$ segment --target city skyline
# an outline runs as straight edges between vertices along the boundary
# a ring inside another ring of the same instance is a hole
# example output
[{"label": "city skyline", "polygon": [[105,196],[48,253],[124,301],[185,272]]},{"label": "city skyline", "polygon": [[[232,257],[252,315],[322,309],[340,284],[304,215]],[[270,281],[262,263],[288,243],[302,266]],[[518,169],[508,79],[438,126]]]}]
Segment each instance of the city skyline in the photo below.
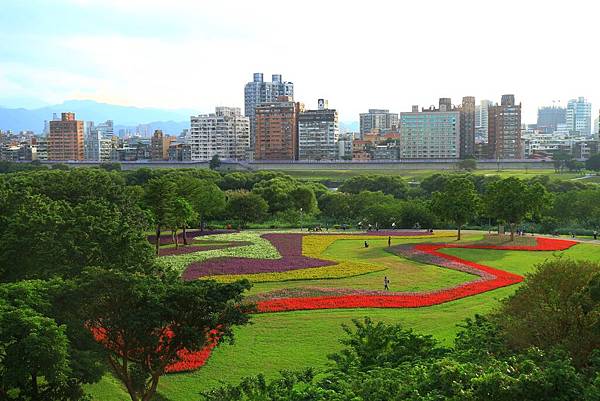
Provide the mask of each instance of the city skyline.
[{"label": "city skyline", "polygon": [[[580,1],[571,2],[567,8],[563,2],[543,2],[544,18],[535,25],[542,2],[506,2],[494,9],[495,19],[484,18],[495,5],[470,1],[396,5],[379,0],[368,5],[350,2],[340,9],[334,4],[324,4],[308,1],[288,15],[274,2],[228,2],[227,7],[179,0],[159,1],[38,0],[29,2],[8,1],[0,18],[0,104],[7,107],[32,107],[61,102],[68,99],[87,99],[128,106],[193,109],[196,114],[210,113],[217,106],[244,107],[243,88],[255,72],[281,74],[295,85],[295,100],[308,103],[325,97],[339,111],[340,121],[357,121],[359,114],[370,108],[384,108],[397,113],[411,110],[413,103],[426,108],[440,97],[450,97],[456,105],[463,96],[475,96],[476,100],[495,99],[506,93],[514,93],[523,104],[523,122],[535,123],[538,108],[559,100],[564,108],[569,100],[583,95],[593,104],[592,115],[597,115],[600,88],[593,81],[596,56],[585,40],[572,41],[571,33],[576,32],[579,37],[593,37],[594,18],[600,6]],[[505,32],[507,22],[511,27],[511,68],[495,53],[492,38],[496,33]],[[465,57],[450,45],[454,39],[470,39],[472,57]],[[536,62],[536,54],[555,55],[551,64]],[[540,24],[562,28],[552,33],[538,28]],[[564,53],[578,54],[576,67]],[[260,25],[247,15],[260,12]],[[62,18],[67,8],[69,19]]]}]

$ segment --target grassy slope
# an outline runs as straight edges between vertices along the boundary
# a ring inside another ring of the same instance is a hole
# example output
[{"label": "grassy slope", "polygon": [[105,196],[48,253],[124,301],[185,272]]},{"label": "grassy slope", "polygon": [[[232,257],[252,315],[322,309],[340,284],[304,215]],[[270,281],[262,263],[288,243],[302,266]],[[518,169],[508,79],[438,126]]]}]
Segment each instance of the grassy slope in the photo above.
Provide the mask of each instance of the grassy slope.
[{"label": "grassy slope", "polygon": [[[432,307],[413,309],[364,309],[304,311],[256,315],[252,326],[244,327],[237,330],[236,344],[232,345],[225,344],[217,348],[205,367],[193,373],[170,375],[161,379],[159,390],[165,400],[183,400],[196,399],[199,391],[223,383],[235,382],[244,376],[262,373],[272,377],[281,369],[298,369],[309,366],[323,368],[327,363],[326,355],[339,349],[338,339],[342,336],[341,324],[367,315],[376,320],[399,322],[420,332],[431,334],[449,345],[457,331],[456,324],[476,313],[485,313],[494,308],[499,300],[513,293],[517,286],[513,286]],[[529,252],[452,249],[444,252],[521,274],[531,271],[534,265],[552,257],[555,252]],[[127,396],[113,378],[107,377],[100,383],[90,387],[96,401],[126,400]],[[578,245],[563,253],[569,257],[600,260],[600,246]],[[326,252],[335,251],[334,246]]]}]

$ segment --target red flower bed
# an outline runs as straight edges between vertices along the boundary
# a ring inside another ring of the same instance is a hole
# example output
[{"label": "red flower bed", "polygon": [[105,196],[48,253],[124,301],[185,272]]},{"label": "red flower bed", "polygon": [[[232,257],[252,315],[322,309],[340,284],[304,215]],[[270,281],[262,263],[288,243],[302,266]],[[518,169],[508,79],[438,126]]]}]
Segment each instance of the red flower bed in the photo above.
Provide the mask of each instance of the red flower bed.
[{"label": "red flower bed", "polygon": [[[478,294],[503,287],[515,284],[524,280],[521,276],[438,252],[441,248],[460,248],[483,249],[541,251],[566,250],[577,242],[547,238],[538,238],[537,246],[492,246],[437,244],[417,244],[412,247],[417,251],[422,252],[450,262],[477,272],[481,279],[466,283],[455,287],[428,293],[412,294],[380,295],[350,295],[271,299],[258,302],[258,308],[259,312],[271,312],[316,309],[357,308],[388,308],[419,307],[430,306]],[[444,267],[451,266],[444,263]]]}]

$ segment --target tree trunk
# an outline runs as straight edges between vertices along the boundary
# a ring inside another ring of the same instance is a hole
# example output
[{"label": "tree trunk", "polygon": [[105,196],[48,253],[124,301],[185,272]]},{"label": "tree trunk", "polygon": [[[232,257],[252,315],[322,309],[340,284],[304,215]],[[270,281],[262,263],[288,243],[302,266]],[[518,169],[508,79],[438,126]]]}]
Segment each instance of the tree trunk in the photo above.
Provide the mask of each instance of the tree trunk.
[{"label": "tree trunk", "polygon": [[157,257],[159,255],[160,243],[160,239],[161,229],[160,224],[157,224],[156,233],[156,242],[155,240],[156,253]]},{"label": "tree trunk", "polygon": [[39,396],[39,392],[37,379],[37,375],[35,371],[34,370],[31,374],[31,378],[32,396],[32,401],[37,401],[40,399]]},{"label": "tree trunk", "polygon": [[511,242],[514,241],[515,225],[516,224],[512,223],[510,224],[511,230]]},{"label": "tree trunk", "polygon": [[200,217],[200,222],[199,226],[201,234],[204,230],[204,219],[202,215]]},{"label": "tree trunk", "polygon": [[175,245],[175,249],[178,249],[179,245],[177,231],[179,231],[175,228],[173,231],[173,236]]},{"label": "tree trunk", "polygon": [[152,375],[151,383],[150,388],[147,389],[141,399],[141,401],[150,401],[154,396],[156,392],[157,386],[159,379],[160,376],[156,375]]},{"label": "tree trunk", "polygon": [[458,228],[457,236],[457,240],[460,241],[461,239],[461,227],[463,226],[459,225]]},{"label": "tree trunk", "polygon": [[186,228],[186,227],[185,223],[182,228],[183,238],[183,242],[184,246],[187,246],[188,244]]}]

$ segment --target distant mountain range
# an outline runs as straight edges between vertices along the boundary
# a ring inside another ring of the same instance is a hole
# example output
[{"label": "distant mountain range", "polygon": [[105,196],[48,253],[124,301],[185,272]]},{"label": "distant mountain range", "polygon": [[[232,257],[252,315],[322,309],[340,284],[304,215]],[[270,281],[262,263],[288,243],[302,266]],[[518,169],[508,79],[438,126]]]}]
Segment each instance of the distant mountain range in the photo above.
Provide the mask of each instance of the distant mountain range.
[{"label": "distant mountain range", "polygon": [[[145,125],[149,136],[156,129],[160,129],[171,135],[177,135],[184,129],[189,128],[189,120],[191,115],[196,115],[201,113],[190,109],[175,109],[171,110],[154,108],[143,108],[102,103],[91,100],[69,100],[59,104],[33,109],[0,107],[0,129],[16,131],[31,130],[37,133],[42,133],[44,126],[44,121],[52,119],[54,113],[69,112],[74,112],[77,119],[98,123],[113,119],[116,133],[121,129],[128,129],[134,132],[138,125]],[[340,129],[341,133],[358,131],[358,122],[340,122]]]},{"label": "distant mountain range", "polygon": [[44,120],[52,120],[53,113],[74,112],[77,119],[99,123],[108,120],[114,120],[115,129],[126,128],[134,128],[140,124],[146,124],[152,129],[162,129],[171,134],[177,134],[183,129],[189,127],[189,119],[191,115],[199,113],[197,111],[182,109],[169,110],[154,108],[142,108],[109,104],[88,100],[69,100],[60,104],[34,109],[19,108],[15,109],[0,107],[0,129],[9,129],[14,131],[29,130],[39,133],[43,131],[44,125]]}]

